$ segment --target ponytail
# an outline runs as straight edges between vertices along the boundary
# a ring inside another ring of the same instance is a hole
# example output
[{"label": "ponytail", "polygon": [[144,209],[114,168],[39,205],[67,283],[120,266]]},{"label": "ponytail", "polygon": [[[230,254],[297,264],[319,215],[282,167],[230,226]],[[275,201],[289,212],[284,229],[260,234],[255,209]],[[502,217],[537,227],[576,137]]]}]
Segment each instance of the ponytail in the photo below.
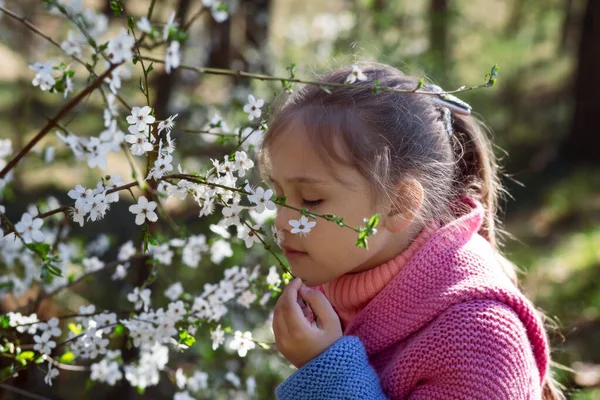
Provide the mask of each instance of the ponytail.
[{"label": "ponytail", "polygon": [[[498,237],[501,232],[499,222],[497,218],[497,212],[500,195],[505,192],[502,187],[499,177],[500,170],[484,125],[474,117],[461,115],[453,113],[452,130],[453,146],[455,157],[455,176],[454,180],[455,192],[459,197],[468,196],[475,198],[481,203],[484,209],[484,220],[479,232],[492,246],[496,251],[500,265],[516,286],[518,284],[517,267],[501,255],[499,248],[501,244]],[[564,400],[565,396],[559,388],[560,384],[548,373],[542,388],[542,400]],[[547,319],[544,314],[538,311],[543,320]]]},{"label": "ponytail", "polygon": [[456,193],[459,197],[468,196],[475,198],[482,204],[485,212],[485,217],[479,233],[490,242],[494,249],[498,249],[500,245],[497,236],[496,226],[498,225],[497,216],[498,202],[501,191],[501,185],[498,175],[499,168],[496,161],[491,144],[485,133],[483,124],[473,117],[454,114],[452,126],[453,130],[452,137],[456,164],[454,183]]}]

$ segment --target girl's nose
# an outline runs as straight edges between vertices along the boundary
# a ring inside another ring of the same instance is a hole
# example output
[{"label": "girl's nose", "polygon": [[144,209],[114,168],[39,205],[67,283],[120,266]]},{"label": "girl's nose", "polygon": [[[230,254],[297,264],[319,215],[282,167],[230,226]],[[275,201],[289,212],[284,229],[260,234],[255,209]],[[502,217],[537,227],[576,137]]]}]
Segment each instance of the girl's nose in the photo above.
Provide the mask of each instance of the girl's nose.
[{"label": "girl's nose", "polygon": [[289,231],[291,227],[288,222],[289,220],[294,218],[293,213],[299,214],[296,211],[282,206],[278,206],[277,213],[275,220],[275,227],[279,230],[285,231]]}]

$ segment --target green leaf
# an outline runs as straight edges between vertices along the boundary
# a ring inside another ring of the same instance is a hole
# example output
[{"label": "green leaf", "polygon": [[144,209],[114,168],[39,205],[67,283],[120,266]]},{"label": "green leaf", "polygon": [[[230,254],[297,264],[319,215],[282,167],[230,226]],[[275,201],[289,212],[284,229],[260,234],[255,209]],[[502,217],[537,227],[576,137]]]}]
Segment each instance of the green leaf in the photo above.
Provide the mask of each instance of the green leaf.
[{"label": "green leaf", "polygon": [[78,335],[83,332],[82,327],[73,323],[69,323],[68,325],[68,329],[76,335]]},{"label": "green leaf", "polygon": [[425,78],[420,78],[418,82],[417,87],[415,90],[418,90],[422,88],[423,87]]},{"label": "green leaf", "polygon": [[16,360],[20,362],[24,365],[27,361],[33,359],[35,355],[35,352],[31,351],[24,351],[17,355]]},{"label": "green leaf", "polygon": [[124,326],[121,324],[117,324],[114,329],[114,334],[115,336],[119,336],[123,335],[124,331]]},{"label": "green leaf", "polygon": [[59,361],[59,362],[69,364],[73,361],[75,357],[73,353],[71,352],[67,352],[60,356]]},{"label": "green leaf", "polygon": [[184,343],[188,347],[193,345],[195,342],[196,341],[195,338],[188,333],[187,330],[182,330],[179,334],[180,339],[180,343]]},{"label": "green leaf", "polygon": [[270,348],[270,346],[268,344],[261,342],[256,343],[261,347],[266,350],[269,350]]},{"label": "green leaf", "polygon": [[152,61],[146,71],[146,74],[148,74],[154,70],[153,64]]},{"label": "green leaf", "polygon": [[129,16],[128,19],[128,24],[129,28],[134,29],[135,25],[133,17]]},{"label": "green leaf", "polygon": [[1,315],[0,318],[0,327],[3,328],[9,328],[10,326],[10,318],[7,316],[9,315]]}]

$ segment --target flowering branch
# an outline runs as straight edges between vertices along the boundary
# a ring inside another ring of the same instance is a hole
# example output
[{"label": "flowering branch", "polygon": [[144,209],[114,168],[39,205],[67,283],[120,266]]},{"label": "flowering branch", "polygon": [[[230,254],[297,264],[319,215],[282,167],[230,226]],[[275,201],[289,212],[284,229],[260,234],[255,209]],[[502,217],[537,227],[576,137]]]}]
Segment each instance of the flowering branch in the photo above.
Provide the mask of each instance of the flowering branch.
[{"label": "flowering branch", "polygon": [[113,64],[102,74],[76,96],[66,105],[62,108],[56,116],[50,120],[30,142],[0,171],[0,179],[3,179],[10,170],[35,146],[60,120],[84,98],[95,89],[101,85],[105,78],[111,74],[114,69],[118,67],[121,63]]},{"label": "flowering branch", "polygon": [[[424,83],[420,81],[416,89],[401,89],[385,87],[379,84],[375,84],[368,87],[366,86],[347,83],[329,82],[325,82],[286,77],[279,77],[262,74],[252,73],[239,70],[233,70],[205,67],[199,67],[180,64],[178,68],[192,70],[201,73],[216,75],[221,75],[239,77],[243,77],[265,81],[280,81],[286,88],[289,83],[295,83],[308,84],[317,86],[325,91],[329,91],[333,88],[352,88],[363,89],[368,88],[375,93],[386,92],[411,93],[437,96],[447,94],[453,94],[481,88],[490,87],[494,85],[497,77],[497,65],[492,69],[492,73],[486,75],[487,80],[484,84],[468,87],[464,85],[454,90],[437,92],[420,89]],[[138,58],[158,63],[165,63],[165,61],[157,58],[146,56],[140,56]]]}]

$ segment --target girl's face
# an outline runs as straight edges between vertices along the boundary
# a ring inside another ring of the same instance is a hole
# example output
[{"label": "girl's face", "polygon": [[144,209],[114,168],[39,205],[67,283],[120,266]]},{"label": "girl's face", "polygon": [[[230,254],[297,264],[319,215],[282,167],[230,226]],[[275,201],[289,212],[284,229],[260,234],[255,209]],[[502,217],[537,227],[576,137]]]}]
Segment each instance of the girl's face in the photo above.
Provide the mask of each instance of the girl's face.
[{"label": "girl's face", "polygon": [[[270,177],[277,195],[287,197],[287,204],[299,209],[305,208],[316,214],[332,213],[343,218],[346,223],[355,228],[365,224],[363,220],[379,212],[384,219],[384,207],[375,207],[367,180],[353,168],[342,165],[328,166],[319,158],[302,127],[292,125],[287,130],[279,133],[269,146],[270,170]],[[275,223],[276,227],[285,233],[282,245],[294,276],[302,278],[308,286],[317,286],[330,281],[346,273],[363,271],[382,264],[401,252],[397,239],[383,224],[378,225],[378,234],[369,238],[369,250],[355,245],[358,234],[350,229],[340,227],[334,223],[319,218],[309,234],[303,237],[290,232],[292,228],[288,221],[300,219],[301,213],[285,207],[279,207]],[[342,179],[344,183],[337,181],[336,176]]]}]

